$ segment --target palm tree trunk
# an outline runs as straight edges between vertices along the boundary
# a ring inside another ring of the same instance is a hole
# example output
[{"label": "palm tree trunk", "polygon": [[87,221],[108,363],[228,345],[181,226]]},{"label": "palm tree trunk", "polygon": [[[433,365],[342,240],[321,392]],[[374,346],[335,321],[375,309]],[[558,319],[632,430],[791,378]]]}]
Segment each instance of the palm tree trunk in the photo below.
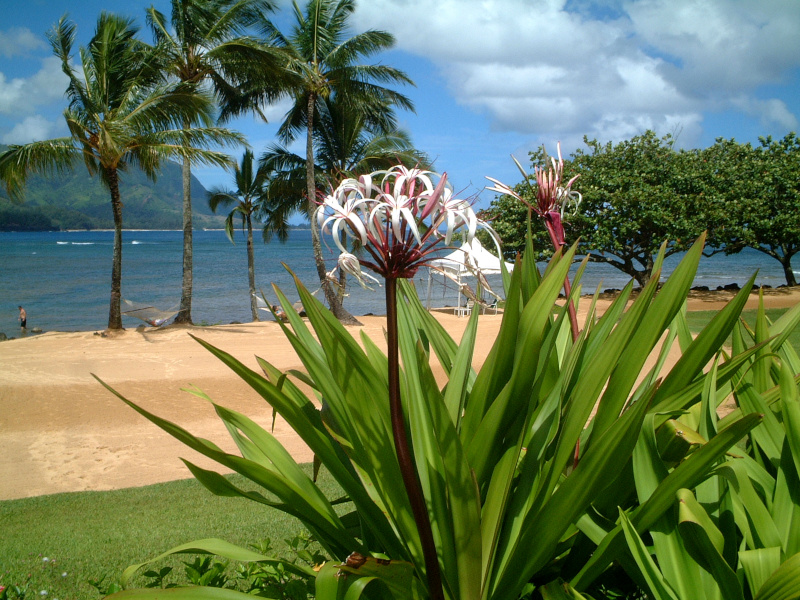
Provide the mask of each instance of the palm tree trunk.
[{"label": "palm tree trunk", "polygon": [[340,302],[327,279],[327,273],[323,256],[320,235],[316,219],[316,188],[314,170],[313,123],[316,95],[312,93],[309,97],[307,107],[307,134],[306,157],[307,195],[307,210],[311,224],[312,244],[317,271],[324,294],[331,311],[338,320],[346,324],[360,325],[361,323],[346,310],[342,306]]},{"label": "palm tree trunk", "polygon": [[192,210],[191,201],[191,166],[188,158],[184,156],[182,166],[183,200],[183,271],[180,309],[173,323],[192,324],[191,309],[192,302],[193,272]]},{"label": "palm tree trunk", "polygon": [[248,275],[250,296],[251,311],[253,321],[259,321],[257,302],[255,295],[254,255],[252,231],[252,225],[251,214],[246,214],[247,236]]},{"label": "palm tree trunk", "polygon": [[114,227],[114,233],[112,267],[112,276],[108,328],[108,330],[123,330],[121,318],[121,281],[122,259],[122,206],[119,189],[118,174],[116,168],[107,168],[106,173],[110,188]]}]

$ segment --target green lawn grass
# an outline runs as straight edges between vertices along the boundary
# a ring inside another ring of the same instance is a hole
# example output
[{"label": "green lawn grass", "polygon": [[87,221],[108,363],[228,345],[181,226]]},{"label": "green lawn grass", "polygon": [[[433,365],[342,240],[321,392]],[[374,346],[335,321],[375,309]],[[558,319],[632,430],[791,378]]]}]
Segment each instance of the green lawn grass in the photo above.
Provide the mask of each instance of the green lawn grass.
[{"label": "green lawn grass", "polygon": [[[150,559],[174,546],[197,539],[216,537],[245,547],[270,538],[276,551],[287,550],[283,541],[305,531],[299,521],[277,510],[244,499],[215,497],[193,479],[136,488],[101,492],[67,493],[0,502],[0,585],[22,585],[30,575],[28,598],[39,597],[47,600],[98,599],[98,593],[87,581],[105,578],[104,585],[118,579],[125,567]],[[329,498],[338,497],[339,491],[331,478],[320,473],[320,485]],[[175,567],[175,573],[183,573],[182,559],[191,563],[192,557],[185,556],[158,563]],[[252,490],[254,485],[234,475],[237,484]],[[143,586],[146,579],[139,577],[132,582],[133,586]]]},{"label": "green lawn grass", "polygon": [[[687,313],[687,321],[690,329],[693,333],[697,333],[708,324],[718,311],[691,311]],[[788,341],[796,351],[800,352],[800,328],[796,328],[789,336]],[[747,324],[754,328],[757,312],[754,308],[742,311],[742,316]],[[768,319],[773,322],[786,312],[789,309],[781,308],[774,309],[766,309],[765,312]],[[730,346],[730,340],[726,343]]]}]

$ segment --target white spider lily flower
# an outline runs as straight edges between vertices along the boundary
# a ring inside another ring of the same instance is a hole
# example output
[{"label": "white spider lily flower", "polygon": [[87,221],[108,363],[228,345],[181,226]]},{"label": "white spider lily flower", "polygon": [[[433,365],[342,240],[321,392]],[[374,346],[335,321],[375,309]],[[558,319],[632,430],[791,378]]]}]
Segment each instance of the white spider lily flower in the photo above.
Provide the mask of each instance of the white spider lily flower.
[{"label": "white spider lily flower", "polygon": [[366,203],[365,199],[361,196],[351,192],[345,199],[343,204],[333,195],[328,196],[324,199],[323,203],[317,210],[317,220],[321,219],[329,209],[334,212],[320,223],[321,230],[325,231],[328,224],[332,222],[331,233],[337,246],[342,252],[347,252],[341,241],[340,229],[345,225],[351,226],[344,228],[344,234],[356,236],[363,245],[367,243],[367,232],[360,213],[360,207]]},{"label": "white spider lily flower", "polygon": [[355,277],[361,286],[365,289],[373,291],[375,289],[366,284],[366,280],[368,279],[376,284],[380,287],[380,281],[371,275],[362,271],[359,259],[354,255],[344,251],[338,258],[338,265],[341,270]]},{"label": "white spider lily flower", "polygon": [[446,196],[441,199],[440,210],[446,221],[445,244],[450,245],[454,232],[462,225],[466,225],[468,230],[467,237],[470,241],[474,236],[477,229],[478,221],[477,217],[469,201],[462,199],[452,197],[447,189]]},{"label": "white spider lily flower", "polygon": [[434,186],[430,177],[433,173],[429,171],[423,170],[416,168],[409,168],[402,165],[398,165],[384,172],[383,181],[384,185],[394,178],[394,186],[393,194],[396,196],[402,194],[404,189],[409,196],[423,195],[423,192],[417,192],[415,188],[417,183],[421,183],[425,191],[429,193],[433,192]]},{"label": "white spider lily flower", "polygon": [[489,187],[485,188],[488,190],[497,192],[504,195],[508,195],[525,202],[511,187],[491,177],[487,176],[485,177],[489,180],[496,185]]},{"label": "white spider lily flower", "polygon": [[418,244],[422,243],[414,213],[415,203],[413,198],[405,195],[392,196],[384,192],[381,196],[382,200],[376,204],[370,212],[368,221],[373,229],[373,235],[378,234],[377,229],[385,219],[390,222],[394,236],[398,239],[403,238],[402,225],[405,224],[411,231]]},{"label": "white spider lily flower", "polygon": [[[316,214],[324,232],[331,230],[341,254],[337,268],[353,275],[365,286],[366,276],[372,281],[378,281],[360,271],[364,267],[388,279],[412,278],[419,268],[434,259],[440,242],[450,244],[457,230],[465,229],[468,243],[473,238],[478,226],[489,227],[478,219],[469,201],[456,198],[445,174],[440,175],[420,169],[396,166],[389,169],[345,180],[324,199]],[[365,254],[358,258],[349,253],[345,247],[344,241],[347,236],[358,239]]]}]

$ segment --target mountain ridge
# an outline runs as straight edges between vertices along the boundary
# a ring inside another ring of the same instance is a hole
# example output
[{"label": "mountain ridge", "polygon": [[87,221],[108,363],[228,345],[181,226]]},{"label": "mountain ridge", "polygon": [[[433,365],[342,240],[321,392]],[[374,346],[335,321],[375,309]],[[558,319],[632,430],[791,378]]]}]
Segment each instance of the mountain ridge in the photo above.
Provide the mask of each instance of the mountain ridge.
[{"label": "mountain ridge", "polygon": [[[84,229],[114,229],[109,191],[102,184],[98,176],[91,177],[84,166],[48,176],[32,175],[27,180],[22,203],[11,203],[4,189],[0,188],[0,231],[22,231]],[[123,228],[128,229],[183,229],[182,182],[181,165],[165,160],[155,182],[151,180],[136,166],[120,172],[120,191],[123,207]],[[194,228],[224,227],[224,216],[214,215],[207,204],[208,191],[193,174],[191,183]],[[7,146],[0,145],[0,152],[7,150]]]}]

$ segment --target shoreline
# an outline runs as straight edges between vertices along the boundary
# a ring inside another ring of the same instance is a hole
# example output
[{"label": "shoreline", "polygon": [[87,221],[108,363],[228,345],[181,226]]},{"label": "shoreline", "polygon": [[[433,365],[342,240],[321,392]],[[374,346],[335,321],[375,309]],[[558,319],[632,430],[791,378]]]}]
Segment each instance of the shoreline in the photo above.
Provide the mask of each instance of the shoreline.
[{"label": "shoreline", "polygon": [[[702,309],[702,303],[711,303],[728,302],[742,289],[738,283],[732,283],[725,286],[719,286],[714,289],[709,289],[704,286],[696,286],[690,289],[688,297],[690,301],[695,300],[699,303],[696,308],[689,308],[689,310],[717,310],[714,308]],[[766,307],[786,307],[783,301],[769,301],[769,297],[790,297],[795,294],[800,298],[800,285],[793,287],[782,285],[777,287],[766,286],[753,288],[749,296],[757,298],[759,293],[763,291]],[[108,330],[98,329],[54,329],[42,330],[37,327],[31,327],[25,335],[19,337],[9,335],[6,340],[0,339],[0,343],[18,339],[24,339],[49,333],[100,333]],[[260,324],[276,322],[269,313],[264,313],[265,319],[258,321],[236,321],[206,325],[197,325],[189,326],[204,329],[215,327]],[[123,331],[151,331],[170,329],[173,324],[168,324],[157,327],[147,325],[143,322],[133,327],[123,327]],[[613,301],[621,290],[614,288],[604,290],[598,294],[598,299],[604,301]],[[430,312],[454,315],[457,307],[447,305],[436,307],[431,307]],[[356,319],[372,317],[385,317],[385,314],[378,314],[369,312],[361,315],[353,314]],[[592,302],[593,294],[584,294],[580,297],[582,303]],[[637,287],[632,290],[631,298],[635,299],[640,291],[641,287]],[[751,302],[749,299],[747,308],[751,308]],[[182,324],[174,327],[187,327]],[[558,297],[563,300],[563,294]]]},{"label": "shoreline", "polygon": [[[272,410],[255,392],[189,335],[194,335],[231,354],[252,369],[258,370],[257,355],[284,371],[303,367],[275,320],[231,325],[146,327],[102,334],[94,331],[41,333],[0,343],[0,445],[4,450],[0,457],[0,501],[71,491],[106,490],[140,486],[191,477],[180,456],[208,469],[216,465],[185,447],[125,405],[92,377],[92,373],[125,396],[148,410],[232,451],[235,446],[209,403],[183,390],[199,388],[222,405],[246,414],[268,430],[272,425]],[[473,366],[481,367],[498,333],[502,315],[480,315]],[[385,316],[358,316],[363,325],[347,328],[357,338],[361,331],[385,351]],[[312,454],[280,418],[275,423],[275,435],[300,462],[311,462]],[[735,294],[731,292],[691,292],[688,310],[718,310]],[[800,301],[800,288],[764,290],[764,304],[771,308],[796,306]],[[456,341],[460,340],[469,319],[453,315],[434,309],[433,314]],[[432,365],[440,386],[444,381],[443,371],[437,364]],[[599,312],[611,303],[609,295],[598,300]],[[585,298],[580,302],[579,315],[585,315],[590,303]],[[759,294],[751,294],[747,308],[757,307]]]}]

